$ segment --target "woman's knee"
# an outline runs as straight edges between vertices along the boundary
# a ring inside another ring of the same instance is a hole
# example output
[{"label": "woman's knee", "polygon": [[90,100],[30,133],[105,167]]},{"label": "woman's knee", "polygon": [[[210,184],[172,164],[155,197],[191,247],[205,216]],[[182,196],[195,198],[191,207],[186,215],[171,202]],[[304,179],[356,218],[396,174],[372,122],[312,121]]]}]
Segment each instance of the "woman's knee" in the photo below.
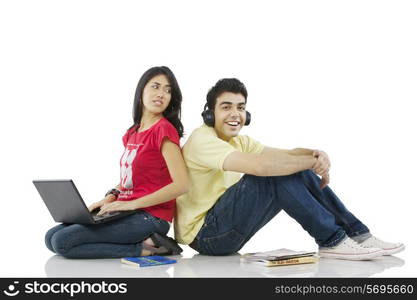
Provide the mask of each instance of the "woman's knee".
[{"label": "woman's knee", "polygon": [[65,228],[63,224],[61,224],[59,225],[54,227],[48,230],[45,235],[45,244],[48,249],[53,252],[56,252],[52,245],[51,240],[54,234],[61,230],[61,229]]},{"label": "woman's knee", "polygon": [[60,255],[66,257],[69,249],[68,237],[64,234],[61,232],[57,232],[51,236],[50,243],[51,247],[55,253]]},{"label": "woman's knee", "polygon": [[55,251],[52,246],[51,241],[52,237],[55,232],[52,232],[51,228],[45,235],[45,244],[48,249],[53,252],[55,252]]},{"label": "woman's knee", "polygon": [[51,251],[55,253],[55,250],[54,250],[52,245],[51,242],[52,235],[48,235],[48,232],[45,236],[45,244],[47,248]]}]

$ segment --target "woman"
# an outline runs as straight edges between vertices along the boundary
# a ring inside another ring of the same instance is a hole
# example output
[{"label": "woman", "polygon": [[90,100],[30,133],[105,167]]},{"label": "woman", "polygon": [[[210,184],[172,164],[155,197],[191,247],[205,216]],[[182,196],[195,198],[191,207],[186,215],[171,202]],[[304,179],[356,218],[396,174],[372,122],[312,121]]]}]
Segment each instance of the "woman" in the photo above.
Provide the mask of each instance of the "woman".
[{"label": "woman", "polygon": [[63,224],[56,226],[48,231],[45,239],[47,247],[54,252],[68,258],[116,258],[130,256],[144,256],[156,254],[160,255],[179,254],[182,250],[173,239],[166,237],[175,209],[175,198],[187,191],[189,182],[186,168],[179,145],[179,139],[183,134],[183,127],[180,120],[182,95],[175,76],[168,67],[152,67],[145,72],[139,81],[136,90],[133,108],[133,119],[134,123],[127,131],[123,138],[125,150],[120,161],[120,183],[108,192],[103,200],[92,204],[89,208],[90,211],[99,210],[98,215],[119,211],[136,210],[137,212],[117,220],[97,225]]}]

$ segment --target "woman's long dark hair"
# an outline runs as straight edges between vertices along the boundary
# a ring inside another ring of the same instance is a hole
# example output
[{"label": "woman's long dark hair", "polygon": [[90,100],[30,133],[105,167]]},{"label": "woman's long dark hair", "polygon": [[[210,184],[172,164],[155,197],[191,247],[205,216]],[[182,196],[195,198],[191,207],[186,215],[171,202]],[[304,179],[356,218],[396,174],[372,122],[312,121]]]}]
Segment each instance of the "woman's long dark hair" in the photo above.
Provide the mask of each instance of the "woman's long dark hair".
[{"label": "woman's long dark hair", "polygon": [[135,94],[133,106],[133,120],[134,124],[129,128],[132,128],[136,126],[140,126],[140,122],[142,117],[143,112],[143,108],[142,97],[144,88],[147,83],[154,77],[161,74],[165,75],[167,78],[171,87],[171,97],[170,102],[168,106],[163,113],[163,115],[176,129],[180,138],[183,136],[183,126],[180,120],[181,116],[181,112],[182,94],[177,81],[172,71],[168,67],[164,66],[159,67],[153,67],[148,70],[143,74],[138,83]]}]

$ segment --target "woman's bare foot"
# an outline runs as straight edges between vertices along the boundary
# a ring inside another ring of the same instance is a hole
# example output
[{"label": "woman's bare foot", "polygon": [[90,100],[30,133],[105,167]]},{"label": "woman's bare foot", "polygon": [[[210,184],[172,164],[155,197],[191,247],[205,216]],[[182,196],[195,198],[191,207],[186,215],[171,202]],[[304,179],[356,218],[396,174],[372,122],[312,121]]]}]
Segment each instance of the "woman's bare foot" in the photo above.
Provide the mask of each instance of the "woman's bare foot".
[{"label": "woman's bare foot", "polygon": [[147,256],[154,255],[156,252],[157,248],[156,248],[154,243],[151,238],[148,238],[142,242],[143,248],[141,252],[140,256]]},{"label": "woman's bare foot", "polygon": [[142,242],[150,246],[155,247],[155,245],[152,239],[150,237],[148,238]]},{"label": "woman's bare foot", "polygon": [[149,256],[155,254],[150,250],[146,249],[142,249],[140,256]]}]

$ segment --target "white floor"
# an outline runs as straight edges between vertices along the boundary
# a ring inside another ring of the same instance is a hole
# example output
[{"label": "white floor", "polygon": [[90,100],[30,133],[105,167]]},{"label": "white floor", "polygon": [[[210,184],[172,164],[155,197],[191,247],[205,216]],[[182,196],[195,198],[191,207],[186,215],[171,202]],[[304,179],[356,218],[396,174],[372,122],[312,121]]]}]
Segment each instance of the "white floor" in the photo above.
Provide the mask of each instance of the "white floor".
[{"label": "white floor", "polygon": [[316,264],[297,265],[293,266],[267,267],[244,263],[240,262],[240,255],[236,255],[219,257],[210,257],[197,254],[188,258],[185,256],[172,256],[179,261],[175,264],[142,268],[137,268],[127,265],[121,264],[119,259],[93,260],[70,260],[57,256],[51,256],[45,263],[45,274],[49,277],[385,277],[386,274],[396,274],[390,270],[395,269],[399,270],[405,265],[405,261],[399,257],[393,256],[388,256],[369,261],[356,262],[330,259],[322,259]]},{"label": "white floor", "polygon": [[[285,248],[294,250],[317,251],[317,246],[312,238],[293,220],[283,212],[276,217],[252,237],[250,241],[241,249],[240,253],[232,256],[214,257],[201,255],[187,246],[182,245],[183,251],[180,256],[172,256],[178,260],[176,264],[143,268],[136,268],[122,264],[119,259],[102,259],[80,260],[66,259],[55,255],[46,248],[43,241],[45,232],[54,224],[44,207],[39,205],[38,214],[39,222],[32,222],[30,226],[20,223],[5,223],[1,226],[0,265],[0,277],[9,277],[13,278],[24,277],[417,277],[417,262],[414,255],[417,251],[417,241],[410,233],[413,229],[406,226],[407,220],[398,216],[395,221],[383,222],[379,215],[369,214],[368,221],[375,230],[375,235],[392,242],[402,241],[406,246],[404,251],[394,256],[386,256],[370,261],[350,261],[322,259],[316,264],[290,266],[270,267],[241,263],[240,254]],[[407,231],[397,230],[397,228],[407,228]],[[413,215],[413,211],[405,211],[405,215],[409,213]],[[169,235],[174,235],[171,228]],[[27,218],[32,217],[28,213]]]},{"label": "white floor", "polygon": [[[56,225],[45,206],[30,184],[30,180],[25,180],[22,196],[25,201],[26,209],[20,210],[19,220],[12,214],[3,214],[0,220],[0,277],[16,278],[21,277],[417,277],[417,261],[414,256],[417,251],[417,244],[411,220],[415,218],[415,201],[408,197],[414,191],[397,189],[395,197],[379,193],[379,197],[372,197],[372,192],[362,188],[359,192],[350,190],[346,186],[335,190],[342,190],[341,197],[348,200],[350,210],[365,223],[376,236],[391,242],[403,242],[407,248],[395,256],[382,257],[371,261],[363,261],[359,262],[322,259],[318,264],[278,267],[271,268],[240,263],[239,254],[225,257],[212,257],[201,255],[187,246],[182,246],[184,250],[181,256],[176,256],[177,264],[136,269],[122,264],[119,259],[71,260],[56,256],[44,246],[44,236],[48,229]],[[241,249],[240,254],[286,248],[299,251],[317,251],[317,246],[313,238],[296,222],[285,213],[281,212],[253,236],[247,244]],[[15,201],[6,201],[6,211],[16,211],[22,205]],[[172,227],[168,235],[173,236]],[[396,199],[394,206],[390,199]],[[376,202],[379,208],[374,210]]]}]

